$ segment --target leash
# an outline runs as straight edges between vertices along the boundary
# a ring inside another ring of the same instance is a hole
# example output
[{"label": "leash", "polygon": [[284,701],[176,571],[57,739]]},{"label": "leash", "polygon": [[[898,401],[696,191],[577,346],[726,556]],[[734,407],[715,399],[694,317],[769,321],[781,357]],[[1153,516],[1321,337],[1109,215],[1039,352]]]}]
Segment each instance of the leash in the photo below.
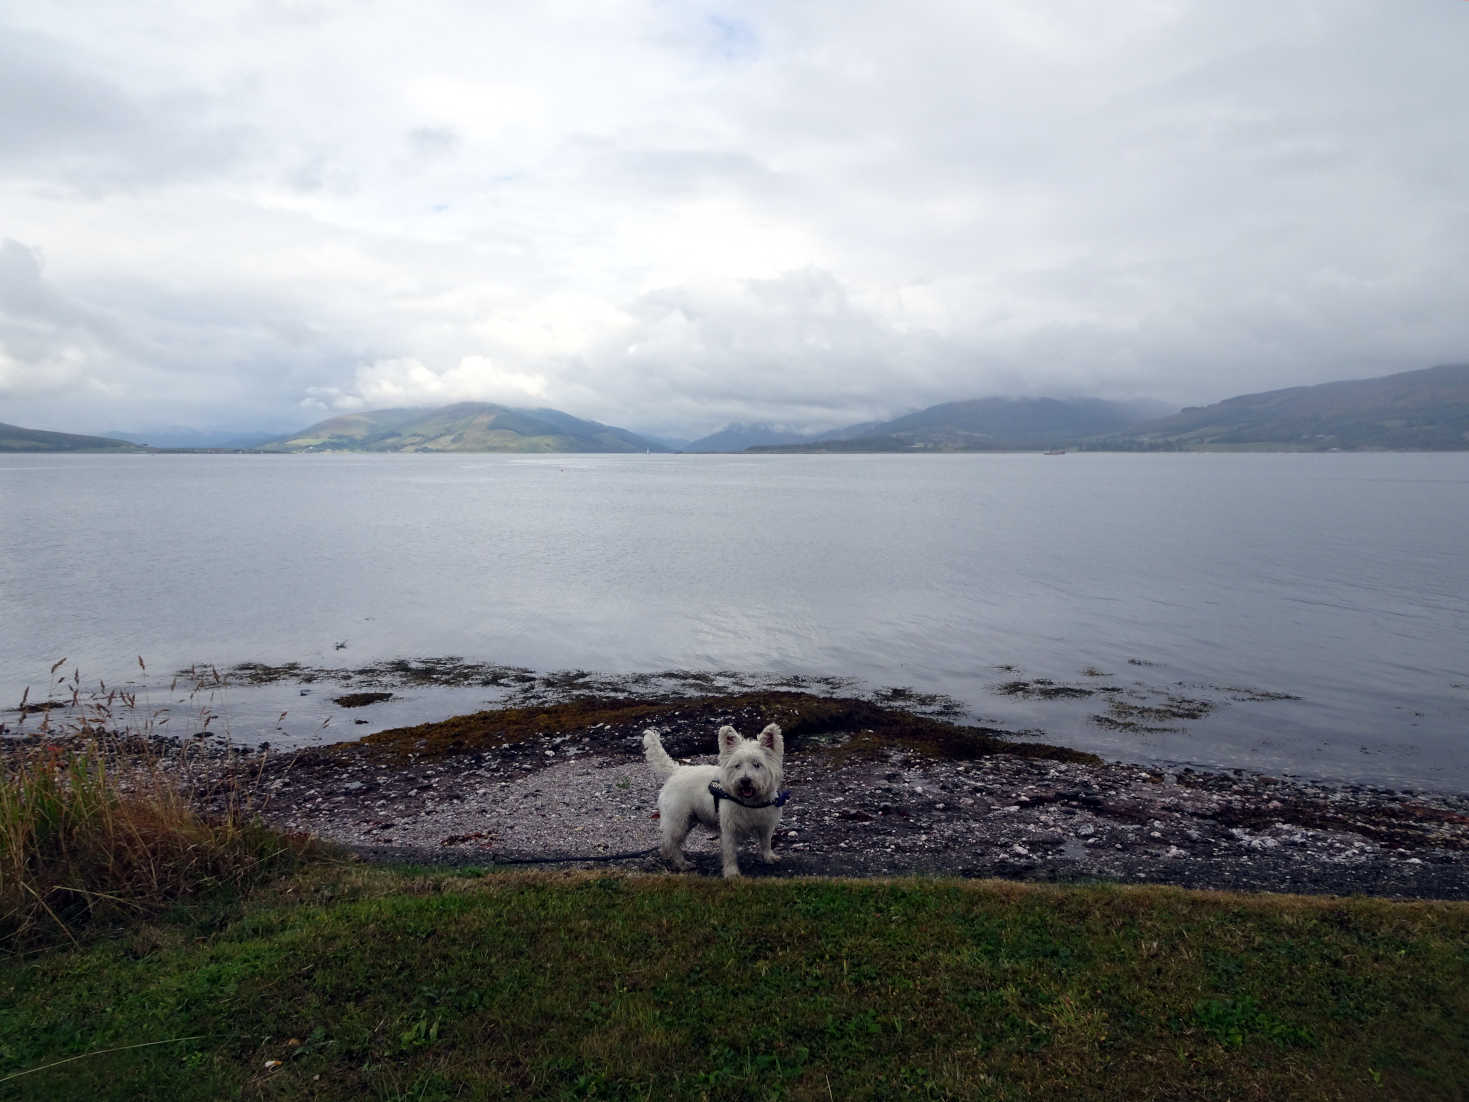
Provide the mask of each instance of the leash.
[{"label": "leash", "polygon": [[755,802],[747,801],[733,794],[724,791],[719,785],[718,781],[710,781],[708,789],[715,801],[716,812],[722,799],[727,799],[743,807],[750,809],[760,809],[770,807],[782,807],[788,801],[790,794],[788,790],[781,790],[774,799],[764,802]]},{"label": "leash", "polygon": [[580,862],[607,862],[640,858],[658,852],[660,846],[654,846],[641,851],[613,854],[552,856],[542,857],[515,857],[491,856],[491,864],[546,864]]}]

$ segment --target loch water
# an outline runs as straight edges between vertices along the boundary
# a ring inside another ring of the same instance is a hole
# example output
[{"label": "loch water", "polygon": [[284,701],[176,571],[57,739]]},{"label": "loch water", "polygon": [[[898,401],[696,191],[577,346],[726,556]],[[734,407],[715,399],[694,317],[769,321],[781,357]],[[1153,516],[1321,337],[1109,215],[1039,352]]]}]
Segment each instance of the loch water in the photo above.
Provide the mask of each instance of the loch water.
[{"label": "loch water", "polygon": [[[770,677],[851,677],[854,692],[896,687],[952,696],[969,718],[1126,760],[1243,768],[1405,787],[1469,788],[1469,454],[1076,454],[1064,455],[44,455],[0,457],[0,704],[47,695],[50,664],[64,657],[85,683],[131,680],[167,706],[174,669],[256,662],[348,667],[383,659],[450,655],[544,671],[730,671]],[[220,694],[234,737],[320,742],[325,696],[282,686]],[[406,692],[365,726],[338,719],[332,738],[472,707],[487,694],[472,689]],[[288,697],[290,723],[259,721]]]}]

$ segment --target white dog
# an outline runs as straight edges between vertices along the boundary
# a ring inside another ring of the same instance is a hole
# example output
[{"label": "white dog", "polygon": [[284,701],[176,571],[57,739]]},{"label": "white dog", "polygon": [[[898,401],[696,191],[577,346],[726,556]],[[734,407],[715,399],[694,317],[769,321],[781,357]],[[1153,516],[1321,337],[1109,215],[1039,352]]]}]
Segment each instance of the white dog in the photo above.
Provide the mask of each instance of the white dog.
[{"label": "white dog", "polygon": [[786,796],[780,791],[783,757],[782,728],[770,723],[756,739],[745,739],[730,725],[718,729],[718,765],[681,766],[667,754],[655,729],[644,730],[645,757],[654,774],[664,781],[658,797],[662,834],[661,855],[680,872],[692,867],[680,847],[696,821],[720,832],[724,877],[740,876],[736,855],[737,835],[759,834],[762,860],[769,864],[779,860],[770,847]]}]

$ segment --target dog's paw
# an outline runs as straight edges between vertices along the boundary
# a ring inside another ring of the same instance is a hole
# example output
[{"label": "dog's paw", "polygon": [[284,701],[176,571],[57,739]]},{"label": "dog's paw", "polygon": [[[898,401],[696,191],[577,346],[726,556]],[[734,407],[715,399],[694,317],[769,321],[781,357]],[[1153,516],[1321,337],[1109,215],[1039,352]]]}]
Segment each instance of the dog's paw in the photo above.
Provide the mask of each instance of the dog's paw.
[{"label": "dog's paw", "polygon": [[740,870],[737,865],[725,865],[723,868],[723,874],[724,878],[737,878],[741,876]]},{"label": "dog's paw", "polygon": [[779,855],[773,852],[770,852],[762,854],[762,861],[767,864],[774,864],[778,863],[782,860]]}]

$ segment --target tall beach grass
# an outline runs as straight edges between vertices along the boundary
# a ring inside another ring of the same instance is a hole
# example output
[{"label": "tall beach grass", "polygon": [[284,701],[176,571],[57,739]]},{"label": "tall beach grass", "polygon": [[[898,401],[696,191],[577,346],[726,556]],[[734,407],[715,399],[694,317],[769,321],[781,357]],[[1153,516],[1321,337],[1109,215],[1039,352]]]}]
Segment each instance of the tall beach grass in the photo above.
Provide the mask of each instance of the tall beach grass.
[{"label": "tall beach grass", "polygon": [[[223,812],[203,816],[191,803],[189,791],[200,770],[186,743],[166,743],[158,733],[168,710],[140,708],[136,694],[105,686],[84,696],[77,673],[54,682],[70,688],[67,720],[53,724],[51,708],[21,702],[21,722],[31,710],[45,713],[39,728],[8,740],[0,756],[0,952],[72,940],[101,924],[157,913],[178,900],[223,888],[240,888],[261,876],[287,868],[306,852],[308,841],[272,830],[244,810],[252,776],[240,770],[214,767],[210,775],[227,793]],[[207,725],[212,715],[204,708],[201,721]]]}]

